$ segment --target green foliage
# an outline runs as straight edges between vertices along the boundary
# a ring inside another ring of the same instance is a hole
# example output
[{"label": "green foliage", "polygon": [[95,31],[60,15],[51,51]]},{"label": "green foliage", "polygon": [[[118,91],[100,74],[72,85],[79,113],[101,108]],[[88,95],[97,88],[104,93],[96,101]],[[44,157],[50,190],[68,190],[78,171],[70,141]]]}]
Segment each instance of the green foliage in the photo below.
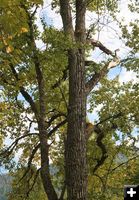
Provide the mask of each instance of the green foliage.
[{"label": "green foliage", "polygon": [[[92,92],[91,104],[91,108],[89,109],[93,110],[96,106],[101,105],[103,105],[101,109],[98,113],[101,120],[105,119],[110,116],[114,116],[117,113],[123,113],[124,117],[116,119],[115,122],[118,126],[119,130],[123,132],[130,132],[135,125],[133,120],[131,119],[138,114],[138,106],[137,102],[139,101],[138,97],[138,92],[134,90],[134,85],[130,82],[126,84],[120,85],[120,84],[117,78],[113,80],[110,80],[112,81],[106,79],[102,81],[99,90]],[[108,125],[109,127],[109,124],[105,124],[105,125],[106,130]],[[130,117],[128,118],[125,116],[129,115],[130,113]],[[114,122],[113,118],[111,122]],[[107,122],[110,123],[110,122],[111,121]]]},{"label": "green foliage", "polygon": [[122,26],[123,38],[127,39],[126,40],[126,46],[130,47],[131,49],[132,47],[132,53],[134,54],[138,52],[139,48],[138,43],[139,43],[138,38],[139,28],[138,26],[139,20],[135,20],[134,22],[130,22],[129,27],[125,26]]},{"label": "green foliage", "polygon": [[[35,167],[32,167],[30,173],[21,180],[20,180],[23,176],[25,172],[28,169],[24,168],[21,168],[15,171],[11,174],[12,180],[12,189],[8,196],[8,199],[11,200],[22,200],[27,198],[29,200],[36,200],[40,199],[47,200],[43,187],[41,183],[40,176],[38,176],[36,180],[35,179],[36,173],[37,172]],[[34,184],[34,179],[35,181],[35,183]]]},{"label": "green foliage", "polygon": [[108,0],[110,1],[106,0],[97,0],[93,1],[88,1],[88,9],[91,11],[95,11],[96,13],[98,12],[103,13],[103,12],[108,10],[108,12],[114,12],[118,11],[118,4],[119,0],[118,1],[114,0]]},{"label": "green foliage", "polygon": [[[94,174],[93,170],[102,155],[102,151],[96,142],[97,138],[97,134],[92,131],[92,135],[89,140],[87,153],[88,159],[89,182],[88,189],[88,197],[90,200],[95,199],[101,199],[105,200],[109,199],[116,200],[123,199],[123,185],[132,182],[137,184],[138,178],[138,172],[136,169],[139,161],[126,163],[114,170],[113,169],[136,154],[134,140],[138,143],[138,139],[134,133],[139,126],[139,118],[138,114],[139,106],[139,83],[128,82],[124,84],[120,83],[118,76],[111,80],[105,76],[90,94],[88,100],[90,107],[87,113],[92,113],[97,110],[97,119],[94,120],[94,124],[100,123],[99,126],[104,133],[103,143],[105,144],[108,157],[101,167]],[[0,33],[0,83],[1,87],[0,96],[0,138],[1,154],[7,149],[3,142],[7,136],[13,141],[26,134],[33,132],[38,133],[37,121],[30,106],[21,95],[20,91],[22,87],[30,94],[39,112],[39,94],[34,61],[34,50],[30,40],[31,27],[29,27],[28,18],[28,12],[31,16],[33,8],[42,4],[42,0],[30,0],[24,2],[17,0],[0,0],[0,26],[2,27]],[[47,112],[45,119],[47,123],[55,114],[64,114],[53,121],[48,129],[49,132],[54,129],[63,119],[67,114],[67,104],[69,95],[68,80],[68,61],[67,54],[70,48],[76,49],[80,44],[73,43],[69,37],[64,34],[63,30],[58,30],[53,27],[47,27],[44,23],[42,34],[39,30],[35,23],[35,15],[32,20],[34,35],[34,40],[40,39],[44,45],[44,49],[36,48],[35,50],[40,63],[40,68],[44,77],[45,105]],[[64,144],[66,136],[66,125],[57,129],[50,139],[50,147],[49,151],[50,155],[52,180],[58,193],[62,190],[65,179],[64,170]],[[122,32],[122,37],[131,51],[129,56],[121,62],[120,66],[130,71],[139,72],[139,60],[136,54],[139,48],[138,33],[139,33],[138,20],[129,23],[129,27],[119,24]],[[19,165],[26,165],[34,147],[39,143],[39,138],[35,134],[29,137],[26,137],[18,142],[12,152],[6,157],[2,157],[1,163],[10,169],[15,167],[14,162],[9,165],[15,155],[20,152]],[[29,188],[32,184],[37,169],[33,167],[26,177],[22,181],[18,183],[27,167],[16,170],[13,174],[12,191],[9,195],[9,199],[19,200],[25,198]],[[108,15],[114,16],[118,9],[118,1],[111,1],[102,0],[98,1],[91,1],[86,9],[102,16],[108,11]],[[90,80],[92,76],[100,72],[104,65],[108,63],[105,58],[102,62],[97,62],[97,58],[90,66],[86,66],[86,81]],[[40,176],[29,196],[28,200],[42,199],[46,199],[42,186]],[[34,165],[40,166],[40,151],[37,151],[33,160]],[[87,43],[84,47],[86,52],[87,57],[89,57],[91,48]],[[11,63],[18,73],[18,80],[13,74],[11,67]],[[138,12],[134,4],[129,5],[131,12]],[[98,28],[93,24],[92,32],[93,36]],[[58,7],[58,1],[53,1],[53,8]],[[64,71],[67,71],[67,77],[63,80]],[[74,8],[75,1],[72,1],[72,8],[74,12]],[[57,82],[61,82],[57,87],[53,87]],[[95,53],[96,48],[92,49]],[[103,194],[106,190],[106,195]],[[130,178],[134,176],[133,180]]]},{"label": "green foliage", "polygon": [[135,172],[133,176],[133,178],[132,176],[129,180],[129,182],[135,185],[138,185],[139,181],[139,170],[138,172],[139,161],[137,160],[136,164],[137,166],[135,170]]},{"label": "green foliage", "polygon": [[134,14],[139,13],[139,2],[136,0],[135,1],[131,0],[130,0],[130,4],[129,2],[128,6],[131,12],[136,13]]}]

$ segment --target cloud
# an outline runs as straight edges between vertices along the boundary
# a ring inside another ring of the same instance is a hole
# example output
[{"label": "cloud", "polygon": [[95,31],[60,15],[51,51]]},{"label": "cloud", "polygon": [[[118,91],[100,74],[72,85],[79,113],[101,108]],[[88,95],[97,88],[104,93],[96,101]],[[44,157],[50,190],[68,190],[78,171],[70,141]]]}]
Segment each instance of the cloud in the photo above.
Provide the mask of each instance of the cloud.
[{"label": "cloud", "polygon": [[121,19],[125,20],[123,21],[125,25],[130,23],[132,20],[132,22],[136,19],[138,19],[138,14],[134,12],[131,12],[129,9],[129,5],[131,5],[131,0],[127,0],[119,2],[119,7],[120,11],[118,15],[117,14],[117,19],[121,20]]},{"label": "cloud", "polygon": [[124,83],[131,81],[133,81],[133,83],[135,83],[139,82],[139,79],[137,77],[137,73],[136,73],[132,71],[128,71],[125,69],[123,69],[121,73],[120,72],[119,80],[121,84]]}]

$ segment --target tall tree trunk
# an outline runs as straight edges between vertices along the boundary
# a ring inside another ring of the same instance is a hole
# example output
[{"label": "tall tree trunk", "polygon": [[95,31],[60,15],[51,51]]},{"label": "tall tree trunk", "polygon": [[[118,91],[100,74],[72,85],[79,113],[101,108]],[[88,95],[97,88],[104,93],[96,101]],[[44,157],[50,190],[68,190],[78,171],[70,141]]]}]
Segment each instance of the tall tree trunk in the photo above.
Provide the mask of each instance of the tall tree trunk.
[{"label": "tall tree trunk", "polygon": [[63,26],[65,34],[69,35],[72,40],[77,43],[80,47],[75,49],[70,49],[68,55],[69,63],[69,100],[68,121],[67,138],[65,150],[65,161],[67,193],[67,200],[87,200],[87,172],[86,149],[86,135],[85,131],[86,123],[86,103],[85,80],[85,54],[84,45],[86,40],[85,21],[86,4],[86,0],[76,0],[76,21],[75,32],[72,25],[72,18],[70,4],[70,0],[60,0],[60,11],[63,22]]},{"label": "tall tree trunk", "polygon": [[81,50],[77,50],[77,52],[73,52],[73,51],[69,53],[69,67],[70,65],[69,72],[69,102],[68,125],[67,135],[66,148],[65,158],[66,164],[66,178],[67,190],[68,200],[86,200],[87,198],[87,174],[86,151],[86,139],[85,135],[86,115],[86,104],[85,85],[84,54]]}]

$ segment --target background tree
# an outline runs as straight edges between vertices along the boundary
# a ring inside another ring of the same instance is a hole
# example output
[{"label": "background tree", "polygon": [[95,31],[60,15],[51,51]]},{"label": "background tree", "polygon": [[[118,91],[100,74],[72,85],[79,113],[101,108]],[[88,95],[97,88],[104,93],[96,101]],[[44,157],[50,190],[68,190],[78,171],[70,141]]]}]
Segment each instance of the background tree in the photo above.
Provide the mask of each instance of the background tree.
[{"label": "background tree", "polygon": [[[8,199],[13,200],[11,199],[20,200],[27,199],[32,200],[42,199],[47,200],[47,198],[43,189],[43,187],[41,183],[40,176],[38,179],[38,173],[36,169],[32,166],[30,171],[27,176],[22,179],[23,176],[26,169],[22,168],[19,169],[12,174],[11,173],[12,181],[12,189],[9,193],[8,195]],[[22,180],[22,181],[20,180],[21,178]],[[36,175],[33,175],[34,174]]]}]

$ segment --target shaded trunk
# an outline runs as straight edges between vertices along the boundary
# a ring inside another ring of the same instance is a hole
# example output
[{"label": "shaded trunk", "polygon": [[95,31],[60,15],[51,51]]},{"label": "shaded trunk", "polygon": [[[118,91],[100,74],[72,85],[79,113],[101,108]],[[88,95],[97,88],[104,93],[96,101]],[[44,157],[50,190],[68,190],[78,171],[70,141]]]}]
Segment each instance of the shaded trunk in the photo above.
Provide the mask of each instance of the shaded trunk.
[{"label": "shaded trunk", "polygon": [[[85,20],[86,5],[86,1],[82,0],[76,0],[76,14],[75,31],[74,33],[76,42],[80,47],[75,50],[69,50],[69,100],[68,123],[67,137],[65,157],[66,165],[66,176],[67,192],[68,200],[87,200],[87,167],[86,144],[86,103],[85,80],[85,51],[84,46],[86,41]],[[72,38],[72,29],[70,32]],[[66,31],[66,25],[65,28]]]},{"label": "shaded trunk", "polygon": [[85,82],[84,55],[84,50],[76,50],[78,51],[73,51],[69,52],[69,102],[68,125],[67,137],[66,148],[65,158],[66,164],[66,178],[67,190],[68,200],[86,200],[87,198],[87,176],[86,149],[86,139],[85,135],[86,117],[86,103],[85,86]]}]

